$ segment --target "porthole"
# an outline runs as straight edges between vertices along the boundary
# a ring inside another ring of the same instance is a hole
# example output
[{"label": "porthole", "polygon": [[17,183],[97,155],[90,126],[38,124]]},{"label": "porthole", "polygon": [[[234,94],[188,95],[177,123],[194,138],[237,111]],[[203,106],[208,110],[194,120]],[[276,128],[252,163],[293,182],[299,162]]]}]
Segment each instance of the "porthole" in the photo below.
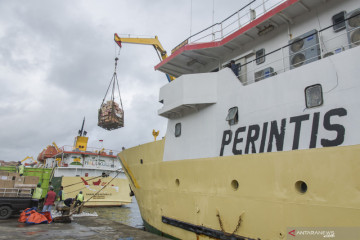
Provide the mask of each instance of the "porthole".
[{"label": "porthole", "polygon": [[305,94],[306,106],[307,108],[311,108],[315,107],[320,106],[324,103],[323,102],[322,88],[320,84],[318,84],[316,85],[310,86],[305,89]]},{"label": "porthole", "polygon": [[232,180],[231,185],[232,189],[235,191],[238,189],[239,185],[238,181],[236,180]]},{"label": "porthole", "polygon": [[178,179],[175,180],[175,185],[178,186],[180,185],[180,180]]},{"label": "porthole", "polygon": [[306,193],[308,188],[307,184],[303,181],[297,181],[295,184],[295,188],[298,192],[302,194]]}]

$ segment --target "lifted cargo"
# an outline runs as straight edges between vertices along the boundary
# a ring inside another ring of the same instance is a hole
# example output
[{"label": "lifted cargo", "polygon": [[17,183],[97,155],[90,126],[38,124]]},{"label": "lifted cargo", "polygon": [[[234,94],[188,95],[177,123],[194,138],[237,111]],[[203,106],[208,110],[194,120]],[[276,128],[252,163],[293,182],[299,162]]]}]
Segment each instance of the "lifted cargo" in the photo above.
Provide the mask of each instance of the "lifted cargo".
[{"label": "lifted cargo", "polygon": [[124,125],[124,114],[123,109],[118,106],[120,105],[113,101],[106,101],[108,102],[102,104],[101,108],[99,109],[98,120],[98,126],[108,130],[112,130],[123,127]]}]

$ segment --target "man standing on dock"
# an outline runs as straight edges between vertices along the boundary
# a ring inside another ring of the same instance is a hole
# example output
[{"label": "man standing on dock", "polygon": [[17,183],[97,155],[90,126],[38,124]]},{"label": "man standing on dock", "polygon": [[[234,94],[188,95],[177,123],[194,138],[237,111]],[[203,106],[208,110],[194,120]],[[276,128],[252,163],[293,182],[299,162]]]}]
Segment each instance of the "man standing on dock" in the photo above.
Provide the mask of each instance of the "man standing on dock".
[{"label": "man standing on dock", "polygon": [[56,197],[56,193],[52,190],[54,190],[53,186],[50,186],[50,190],[47,194],[45,198],[45,201],[44,206],[42,212],[46,212],[47,211],[51,212],[52,206],[54,204]]},{"label": "man standing on dock", "polygon": [[80,206],[82,204],[84,200],[84,197],[81,190],[78,195],[77,195],[75,199],[76,199],[76,200],[74,208],[78,206],[79,205]]},{"label": "man standing on dock", "polygon": [[42,191],[43,191],[41,187],[41,184],[39,183],[38,182],[37,187],[34,191],[32,197],[35,202],[36,200],[36,207],[39,208],[39,202],[42,196]]},{"label": "man standing on dock", "polygon": [[18,161],[18,165],[16,167],[16,172],[19,173],[20,176],[23,176],[24,172],[24,167],[25,169],[24,165],[22,165],[21,161]]}]

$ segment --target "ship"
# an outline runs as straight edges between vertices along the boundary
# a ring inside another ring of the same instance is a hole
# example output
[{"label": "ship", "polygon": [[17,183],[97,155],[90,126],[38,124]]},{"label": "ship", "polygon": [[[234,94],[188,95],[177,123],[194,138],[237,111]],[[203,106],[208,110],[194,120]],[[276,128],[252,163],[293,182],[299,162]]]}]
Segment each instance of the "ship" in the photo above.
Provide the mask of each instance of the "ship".
[{"label": "ship", "polygon": [[335,235],[335,230],[341,228],[350,230],[360,225],[359,157],[360,153],[359,116],[360,92],[358,59],[360,55],[360,3],[355,0],[287,0],[283,1],[252,1],[223,21],[215,24],[188,38],[173,49],[171,55],[156,65],[155,69],[177,78],[160,88],[159,101],[162,105],[157,114],[168,119],[164,139],[147,143],[121,151],[118,156],[137,200],[145,228],[150,231],[174,239],[290,239],[296,235],[301,227],[315,231],[321,229],[332,230],[331,236]]},{"label": "ship", "polygon": [[66,146],[58,147],[55,142],[51,145],[47,146],[38,156],[39,166],[46,169],[51,169],[51,175],[46,186],[52,185],[57,193],[62,185],[65,198],[74,198],[82,190],[85,202],[84,206],[89,207],[113,207],[125,205],[132,202],[132,198],[128,181],[117,157],[118,151],[101,148],[88,147],[88,140],[87,133],[84,129],[85,117],[82,126],[74,140],[73,146]]}]

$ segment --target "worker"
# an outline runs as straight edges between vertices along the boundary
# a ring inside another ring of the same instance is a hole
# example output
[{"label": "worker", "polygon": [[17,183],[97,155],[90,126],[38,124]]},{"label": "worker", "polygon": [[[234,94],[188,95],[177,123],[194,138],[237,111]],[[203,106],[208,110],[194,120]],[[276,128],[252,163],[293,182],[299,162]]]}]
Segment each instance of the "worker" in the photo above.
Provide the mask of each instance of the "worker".
[{"label": "worker", "polygon": [[65,199],[65,194],[63,190],[63,185],[62,187],[61,185],[60,190],[58,194],[58,200],[60,201],[64,201]]},{"label": "worker", "polygon": [[235,64],[235,61],[233,60],[231,60],[230,65],[230,67],[234,73],[238,78],[239,75],[239,64]]},{"label": "worker", "polygon": [[19,173],[20,176],[23,176],[24,172],[24,167],[25,169],[24,165],[22,165],[21,161],[18,161],[18,165],[16,167],[16,172]]},{"label": "worker", "polygon": [[56,193],[52,190],[54,190],[53,186],[50,186],[49,188],[50,192],[49,190],[47,194],[45,197],[45,201],[44,206],[42,212],[46,212],[47,211],[51,212],[53,204],[54,204],[56,197]]},{"label": "worker", "polygon": [[38,208],[39,208],[39,204],[40,200],[42,197],[42,193],[43,191],[41,187],[41,183],[39,183],[38,182],[37,187],[34,191],[32,197],[32,198],[34,202],[34,206]]},{"label": "worker", "polygon": [[81,190],[79,193],[75,198],[76,199],[75,206],[73,207],[77,207],[77,206],[82,204],[84,200],[84,197]]},{"label": "worker", "polygon": [[73,204],[74,200],[74,198],[66,198],[68,199],[64,200],[64,204],[68,207],[69,207]]}]

